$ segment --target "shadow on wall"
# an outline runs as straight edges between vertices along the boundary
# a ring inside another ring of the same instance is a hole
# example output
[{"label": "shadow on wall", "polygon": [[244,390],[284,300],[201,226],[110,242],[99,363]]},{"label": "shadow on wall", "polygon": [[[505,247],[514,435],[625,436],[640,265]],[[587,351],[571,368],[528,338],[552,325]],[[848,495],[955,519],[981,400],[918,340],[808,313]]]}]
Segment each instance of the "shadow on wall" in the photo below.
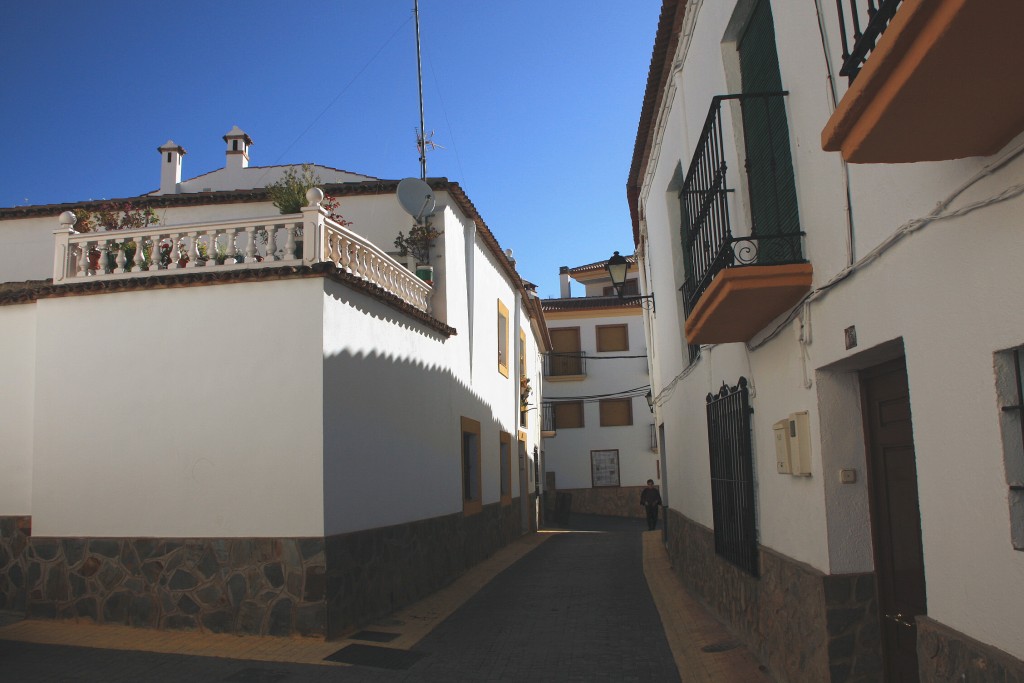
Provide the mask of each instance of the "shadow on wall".
[{"label": "shadow on wall", "polygon": [[[324,499],[327,634],[330,638],[409,604],[451,582],[455,577],[524,533],[519,497],[501,505],[500,432],[508,433],[515,444],[517,431],[514,382],[498,373],[497,366],[476,368],[477,378],[503,398],[500,407],[510,418],[503,426],[493,407],[442,364],[400,359],[396,355],[341,351],[323,358]],[[462,417],[480,422],[480,490],[484,504],[480,513],[463,514]],[[435,353],[453,355],[453,350],[442,348],[453,341],[401,325],[389,330],[396,335],[416,335],[405,340],[395,339],[392,347],[403,348],[403,341],[419,346],[423,358]],[[518,489],[519,465],[513,448],[508,474],[513,494]],[[361,307],[341,293],[334,301]],[[364,312],[377,317],[378,312],[371,303]],[[485,380],[482,374],[493,371],[493,380]],[[436,343],[437,349],[421,348]]]}]

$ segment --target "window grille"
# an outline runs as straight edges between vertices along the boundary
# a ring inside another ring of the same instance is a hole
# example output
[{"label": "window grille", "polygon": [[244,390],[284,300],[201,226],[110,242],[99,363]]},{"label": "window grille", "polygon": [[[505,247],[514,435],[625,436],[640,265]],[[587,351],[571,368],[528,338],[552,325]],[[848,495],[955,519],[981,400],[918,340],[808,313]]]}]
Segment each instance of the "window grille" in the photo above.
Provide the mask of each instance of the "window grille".
[{"label": "window grille", "polygon": [[741,377],[735,387],[723,386],[717,395],[708,394],[706,398],[711,475],[713,516],[716,553],[752,576],[759,577],[758,544],[756,526],[751,433],[749,395],[746,378]]}]

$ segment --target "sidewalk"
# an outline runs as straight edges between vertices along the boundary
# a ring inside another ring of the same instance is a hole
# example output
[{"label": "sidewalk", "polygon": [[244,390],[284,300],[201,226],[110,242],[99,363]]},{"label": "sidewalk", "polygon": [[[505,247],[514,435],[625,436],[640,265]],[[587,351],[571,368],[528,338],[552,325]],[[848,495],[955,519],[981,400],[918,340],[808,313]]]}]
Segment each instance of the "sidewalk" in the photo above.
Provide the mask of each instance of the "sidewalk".
[{"label": "sidewalk", "polygon": [[[551,610],[576,610],[569,620],[558,621],[531,605],[528,619],[520,614],[516,622],[479,642],[481,613],[491,623],[507,596],[516,594],[506,587],[503,592],[483,591],[494,579],[546,542],[563,534],[600,534],[604,532],[545,531],[523,537],[472,569],[447,588],[344,639],[329,642],[308,638],[277,638],[153,630],[86,623],[26,620],[0,627],[0,640],[56,646],[66,646],[264,662],[314,665],[331,679],[348,680],[349,675],[373,670],[328,661],[324,658],[352,644],[408,652],[427,639],[423,650],[433,654],[424,664],[405,673],[400,680],[414,680],[417,673],[432,681],[449,671],[488,671],[487,680],[512,680],[520,671],[536,679],[538,670],[546,674],[542,679],[569,680],[568,671],[575,680],[583,662],[593,657],[567,629],[591,629],[596,621],[606,627],[601,653],[607,652],[616,666],[640,670],[664,671],[636,645],[634,629],[616,631],[606,612],[608,595],[574,595],[572,603],[560,608],[549,594]],[[659,532],[642,532],[643,573],[660,617],[665,639],[681,681],[685,683],[754,683],[771,681],[750,652],[733,641],[729,633],[688,594],[672,572]],[[519,638],[549,644],[554,650],[546,661],[522,661]],[[553,563],[551,584],[562,593],[574,593],[565,583],[579,567]],[[437,628],[480,592],[472,611],[462,610],[430,639]],[[516,573],[503,576],[503,587],[516,580]],[[536,572],[537,562],[519,564]],[[481,651],[466,651],[469,641]],[[0,658],[0,679],[5,666]],[[553,558],[554,548],[543,557]]]}]

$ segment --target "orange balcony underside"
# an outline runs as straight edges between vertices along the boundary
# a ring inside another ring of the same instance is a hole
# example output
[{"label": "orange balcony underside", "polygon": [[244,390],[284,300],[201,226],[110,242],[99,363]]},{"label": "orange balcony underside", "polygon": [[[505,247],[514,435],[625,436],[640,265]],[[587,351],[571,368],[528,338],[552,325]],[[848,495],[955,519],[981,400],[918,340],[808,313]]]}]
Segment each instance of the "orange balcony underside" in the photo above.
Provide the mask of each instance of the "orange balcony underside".
[{"label": "orange balcony underside", "polygon": [[773,320],[796,304],[810,289],[813,271],[810,263],[772,266],[749,266],[726,269],[718,273],[686,320],[685,334],[689,344],[706,344],[748,341]]},{"label": "orange balcony underside", "polygon": [[822,132],[822,147],[827,151],[841,151],[845,161],[856,163],[890,163],[941,160],[994,154],[1024,129],[1024,2],[1020,0],[905,0]]}]

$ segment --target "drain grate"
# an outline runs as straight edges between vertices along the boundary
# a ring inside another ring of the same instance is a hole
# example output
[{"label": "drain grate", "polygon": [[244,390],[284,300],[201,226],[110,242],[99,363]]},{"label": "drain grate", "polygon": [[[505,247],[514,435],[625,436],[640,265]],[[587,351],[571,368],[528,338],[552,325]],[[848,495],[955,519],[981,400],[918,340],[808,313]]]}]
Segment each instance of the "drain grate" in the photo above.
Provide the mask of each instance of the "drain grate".
[{"label": "drain grate", "polygon": [[399,670],[409,669],[418,661],[428,655],[426,653],[376,646],[357,644],[351,644],[324,658],[325,660],[354,665],[386,669]]},{"label": "drain grate", "polygon": [[399,637],[399,635],[401,634],[369,630],[363,630],[348,637],[353,640],[359,640],[384,643],[385,642],[389,642]]},{"label": "drain grate", "polygon": [[289,673],[284,671],[278,670],[255,668],[246,668],[238,671],[222,680],[228,683],[278,683],[285,680],[289,677]]},{"label": "drain grate", "polygon": [[734,640],[729,640],[727,641],[722,641],[707,645],[701,648],[702,651],[708,653],[719,653],[728,651],[737,648],[740,644]]}]

